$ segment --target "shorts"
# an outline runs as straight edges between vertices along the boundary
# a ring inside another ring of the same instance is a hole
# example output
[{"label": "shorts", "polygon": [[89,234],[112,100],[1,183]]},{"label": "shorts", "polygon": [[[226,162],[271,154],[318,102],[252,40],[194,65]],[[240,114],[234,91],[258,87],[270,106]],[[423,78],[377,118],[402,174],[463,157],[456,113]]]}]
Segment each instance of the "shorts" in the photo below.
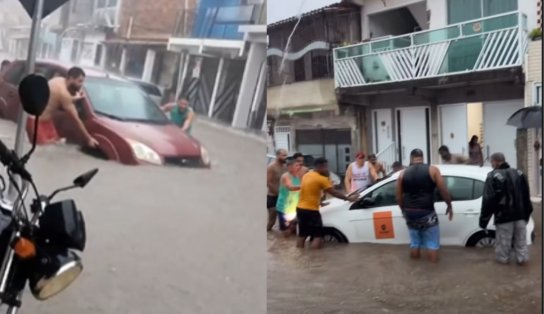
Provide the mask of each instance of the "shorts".
[{"label": "shorts", "polygon": [[309,210],[305,209],[297,208],[298,234],[299,237],[305,237],[323,238],[323,225],[320,212],[316,210]]},{"label": "shorts", "polygon": [[285,215],[283,212],[277,211],[278,219],[279,223],[279,227],[280,231],[284,231],[288,229],[288,223],[286,220]]},{"label": "shorts", "polygon": [[440,232],[439,225],[435,225],[424,229],[420,229],[408,228],[409,232],[410,240],[410,248],[415,249],[420,248],[424,248],[430,250],[438,250],[440,246]]},{"label": "shorts", "polygon": [[278,196],[273,196],[267,195],[267,209],[269,209],[276,208],[276,204],[278,199]]},{"label": "shorts", "polygon": [[[58,134],[53,120],[39,120],[38,124],[37,145],[42,145],[51,144],[55,143],[60,140],[60,136]],[[34,127],[35,129],[35,118],[31,117],[28,117],[26,127],[27,134],[30,142],[32,143],[34,136],[35,132]]]}]

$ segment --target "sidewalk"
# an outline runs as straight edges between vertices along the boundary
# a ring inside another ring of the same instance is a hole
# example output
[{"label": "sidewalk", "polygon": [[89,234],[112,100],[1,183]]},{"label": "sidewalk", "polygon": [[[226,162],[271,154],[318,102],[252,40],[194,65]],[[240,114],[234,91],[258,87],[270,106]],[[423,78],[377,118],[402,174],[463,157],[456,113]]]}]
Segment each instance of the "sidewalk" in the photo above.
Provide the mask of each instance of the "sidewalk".
[{"label": "sidewalk", "polygon": [[234,128],[227,124],[223,122],[216,120],[210,118],[205,116],[196,116],[195,123],[196,125],[201,124],[221,130],[228,132],[235,135],[241,136],[255,140],[260,143],[266,143],[266,136],[263,132],[259,130],[239,129]]}]

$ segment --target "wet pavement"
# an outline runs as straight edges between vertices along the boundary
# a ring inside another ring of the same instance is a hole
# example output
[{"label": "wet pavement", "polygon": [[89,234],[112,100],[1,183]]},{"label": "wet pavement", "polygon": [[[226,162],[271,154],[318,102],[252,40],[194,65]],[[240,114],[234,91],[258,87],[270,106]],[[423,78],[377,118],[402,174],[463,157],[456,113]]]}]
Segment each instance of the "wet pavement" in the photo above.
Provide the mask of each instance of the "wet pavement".
[{"label": "wet pavement", "polygon": [[[58,199],[73,198],[85,215],[87,231],[87,248],[83,254],[84,272],[73,285],[59,295],[45,302],[37,302],[29,293],[25,294],[21,314],[39,313],[44,314],[152,314],[194,313],[199,314],[220,313],[247,314],[266,313],[266,268],[265,233],[259,221],[266,220],[265,210],[258,211],[253,204],[261,204],[266,192],[264,186],[254,182],[263,182],[264,173],[250,169],[265,169],[265,142],[230,133],[227,129],[212,127],[198,121],[193,133],[208,149],[213,160],[212,169],[200,169],[148,166],[127,166],[86,156],[73,147],[63,145],[38,148],[29,166],[40,189],[46,194],[58,187],[70,184],[77,175],[95,167],[101,170],[84,190],[76,190],[60,194]],[[15,125],[0,120],[0,137],[12,148]]]},{"label": "wet pavement", "polygon": [[521,267],[515,264],[501,265],[494,263],[493,249],[483,249],[456,247],[442,247],[440,264],[431,264],[424,259],[414,261],[409,259],[407,245],[346,244],[329,245],[320,251],[313,251],[307,248],[302,250],[295,248],[295,238],[284,239],[275,232],[268,234],[268,263],[267,298],[269,314],[292,313],[332,314],[397,313],[458,313],[485,314],[542,313],[542,225],[541,204],[535,206],[535,242],[530,248],[531,259],[528,265]]}]

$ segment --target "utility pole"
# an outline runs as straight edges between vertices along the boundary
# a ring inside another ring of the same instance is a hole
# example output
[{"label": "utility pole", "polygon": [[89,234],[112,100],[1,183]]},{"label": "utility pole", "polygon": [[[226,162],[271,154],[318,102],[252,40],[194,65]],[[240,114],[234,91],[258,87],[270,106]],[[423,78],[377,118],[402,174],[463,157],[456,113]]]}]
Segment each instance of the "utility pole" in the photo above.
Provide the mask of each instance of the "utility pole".
[{"label": "utility pole", "polygon": [[[41,23],[43,12],[43,8],[44,0],[36,0],[36,3],[32,17],[31,31],[29,43],[29,47],[26,65],[26,74],[32,74],[35,70],[35,62],[41,28]],[[27,115],[25,111],[21,109],[19,112],[14,150],[17,156],[22,156],[24,147],[24,138],[26,126]],[[8,195],[13,195],[14,189],[13,184],[9,184],[9,188]],[[18,176],[15,180],[19,181]]]}]

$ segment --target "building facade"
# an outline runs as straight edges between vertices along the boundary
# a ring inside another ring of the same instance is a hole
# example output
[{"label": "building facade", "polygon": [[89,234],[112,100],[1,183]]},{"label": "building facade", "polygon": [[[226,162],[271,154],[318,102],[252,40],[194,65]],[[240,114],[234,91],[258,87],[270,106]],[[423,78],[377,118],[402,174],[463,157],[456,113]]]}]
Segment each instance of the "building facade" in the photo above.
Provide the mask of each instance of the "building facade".
[{"label": "building facade", "polygon": [[222,122],[235,128],[259,130],[266,129],[266,100],[264,96],[265,91],[266,69],[265,59],[266,49],[266,1],[260,0],[200,0],[196,7],[189,7],[181,12],[178,17],[174,34],[169,40],[168,49],[178,55],[180,59],[177,77],[176,95],[187,97],[197,113]]},{"label": "building facade", "polygon": [[355,2],[361,6],[361,39],[358,43],[338,48],[334,50],[335,88],[341,106],[350,106],[361,112],[360,146],[365,150],[378,152],[380,158],[388,167],[396,159],[408,165],[410,151],[415,148],[423,149],[428,162],[439,163],[438,146],[447,145],[452,153],[468,154],[468,141],[474,134],[480,137],[486,160],[493,152],[502,151],[511,164],[516,164],[516,129],[505,124],[511,114],[524,106],[525,80],[522,65],[527,51],[528,31],[537,26],[536,0],[429,0],[425,1],[411,0],[360,0]]},{"label": "building facade", "polygon": [[[542,106],[542,39],[529,42],[528,53],[525,66],[526,79],[525,90],[525,106]],[[527,163],[526,170],[530,184],[531,194],[534,196],[541,195],[542,187],[542,168],[541,164],[542,154],[542,128],[538,129],[527,129],[526,153]]]},{"label": "building facade", "polygon": [[357,42],[361,39],[360,14],[359,6],[348,3],[338,3],[303,14],[300,19],[291,18],[268,25],[269,46],[267,53],[268,70],[267,87],[267,112],[270,128],[269,136],[274,140],[273,146],[277,149],[282,148],[292,152],[297,151],[316,157],[326,157],[333,172],[343,175],[352,158],[357,141],[357,120],[354,111],[338,107],[334,86],[333,49],[349,42]]},{"label": "building facade", "polygon": [[64,30],[61,35],[61,42],[59,54],[60,60],[80,64],[86,66],[96,66],[129,77],[157,84],[167,89],[172,87],[175,83],[175,70],[179,62],[177,56],[167,50],[168,40],[175,26],[178,15],[186,6],[195,6],[196,0],[177,1],[173,0],[158,0],[154,1],[136,0],[72,0],[63,7]]}]

